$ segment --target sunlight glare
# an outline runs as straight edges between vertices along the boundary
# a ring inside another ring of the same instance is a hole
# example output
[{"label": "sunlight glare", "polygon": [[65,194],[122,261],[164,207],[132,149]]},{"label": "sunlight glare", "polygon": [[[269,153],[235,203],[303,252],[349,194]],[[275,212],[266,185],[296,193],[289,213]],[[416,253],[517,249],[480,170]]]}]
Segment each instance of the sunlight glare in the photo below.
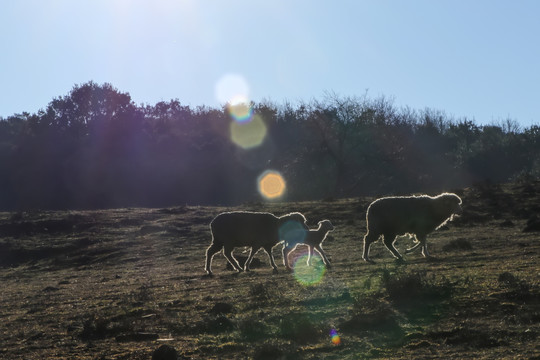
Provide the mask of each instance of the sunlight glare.
[{"label": "sunlight glare", "polygon": [[247,82],[243,76],[236,74],[226,74],[219,79],[215,86],[215,94],[216,98],[220,103],[225,104],[230,102],[234,99],[240,96],[246,99],[250,98],[249,97],[249,87]]},{"label": "sunlight glare", "polygon": [[326,271],[326,268],[320,257],[314,255],[311,259],[312,266],[307,266],[307,261],[308,257],[307,250],[306,253],[296,258],[292,266],[294,271],[294,276],[297,281],[301,284],[305,286],[312,286],[317,284],[321,282],[323,278]]},{"label": "sunlight glare", "polygon": [[330,331],[330,335],[332,343],[335,345],[339,345],[341,344],[341,340],[339,334],[338,334],[336,329],[331,329]]},{"label": "sunlight glare", "polygon": [[235,120],[239,122],[246,122],[251,120],[253,116],[253,108],[250,102],[246,97],[242,95],[238,95],[231,99],[227,104],[227,110],[230,116]]},{"label": "sunlight glare", "polygon": [[296,221],[288,221],[280,226],[279,231],[280,240],[284,240],[285,244],[296,244],[303,243],[305,239],[307,232],[303,224]]},{"label": "sunlight glare", "polygon": [[267,129],[265,124],[261,117],[257,115],[254,115],[251,121],[243,122],[231,121],[230,126],[230,136],[233,143],[244,149],[250,149],[258,146],[262,144],[267,134]]},{"label": "sunlight glare", "polygon": [[285,181],[279,172],[275,171],[265,171],[258,179],[258,189],[260,193],[264,198],[269,199],[276,199],[284,195],[286,187]]}]

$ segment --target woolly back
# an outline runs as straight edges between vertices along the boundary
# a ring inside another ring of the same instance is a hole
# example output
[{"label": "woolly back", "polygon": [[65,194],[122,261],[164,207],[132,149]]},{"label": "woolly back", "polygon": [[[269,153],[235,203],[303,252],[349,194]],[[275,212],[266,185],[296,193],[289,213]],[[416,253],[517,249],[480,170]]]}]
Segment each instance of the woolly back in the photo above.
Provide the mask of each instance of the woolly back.
[{"label": "woolly back", "polygon": [[278,221],[279,223],[279,236],[280,240],[284,240],[285,244],[302,243],[304,240],[309,229],[306,223],[307,221],[304,215],[298,212],[294,212],[289,214],[279,217]]},{"label": "woolly back", "polygon": [[306,224],[308,222],[307,221],[305,217],[302,213],[298,212],[293,212],[279,217],[279,223],[282,224],[289,221],[294,221],[300,223]]}]

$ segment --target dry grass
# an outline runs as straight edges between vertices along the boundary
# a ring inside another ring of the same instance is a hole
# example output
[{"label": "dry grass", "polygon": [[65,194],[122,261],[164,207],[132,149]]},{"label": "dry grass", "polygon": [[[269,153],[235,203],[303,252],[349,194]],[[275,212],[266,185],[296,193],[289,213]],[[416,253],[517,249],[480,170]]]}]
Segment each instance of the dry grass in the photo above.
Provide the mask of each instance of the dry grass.
[{"label": "dry grass", "polygon": [[[531,217],[540,215],[540,184],[484,185],[462,191],[465,215],[428,238],[429,249],[437,260],[427,261],[418,253],[408,254],[404,264],[397,264],[379,241],[372,246],[372,257],[378,264],[370,266],[361,260],[361,240],[365,230],[365,210],[371,199],[356,199],[310,203],[252,204],[241,209],[272,211],[277,215],[293,211],[302,211],[313,228],[320,219],[330,218],[336,228],[324,245],[334,267],[319,277],[320,264],[309,268],[302,264],[297,271],[312,284],[303,283],[280,264],[280,274],[273,275],[265,255],[258,254],[259,261],[250,273],[235,273],[226,269],[226,261],[220,253],[214,259],[214,277],[204,277],[204,252],[210,241],[208,223],[222,208],[189,206],[165,209],[121,209],[102,211],[0,213],[0,280],[4,289],[0,294],[1,312],[0,359],[74,358],[79,359],[150,359],[153,351],[164,344],[174,347],[182,358],[328,359],[491,358],[540,358],[540,273],[538,232],[522,232]],[[331,343],[330,329],[335,329],[340,337],[340,344]],[[409,239],[396,242],[400,251],[410,246]],[[277,263],[282,262],[279,246],[274,249]]]}]

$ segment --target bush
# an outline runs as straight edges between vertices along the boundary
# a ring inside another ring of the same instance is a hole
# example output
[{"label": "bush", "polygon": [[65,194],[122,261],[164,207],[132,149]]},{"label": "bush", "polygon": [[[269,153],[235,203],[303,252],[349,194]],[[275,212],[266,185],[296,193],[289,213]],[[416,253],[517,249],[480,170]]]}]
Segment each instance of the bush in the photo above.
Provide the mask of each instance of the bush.
[{"label": "bush", "polygon": [[441,283],[436,283],[434,277],[428,279],[425,272],[403,273],[397,273],[391,274],[386,268],[383,272],[382,283],[391,301],[395,303],[402,304],[414,302],[422,302],[438,300],[450,297],[453,290],[453,285],[447,279],[443,279]]},{"label": "bush", "polygon": [[195,330],[198,332],[203,332],[212,334],[216,334],[232,330],[234,327],[234,323],[230,319],[223,315],[220,315],[216,317],[210,317],[206,318],[201,322],[197,325]]},{"label": "bush", "polygon": [[282,337],[300,344],[305,344],[315,342],[321,337],[322,333],[306,314],[302,313],[295,314],[288,314],[280,321],[280,333]]},{"label": "bush", "polygon": [[345,333],[352,333],[365,335],[369,334],[374,344],[384,343],[387,346],[402,342],[405,333],[399,323],[399,316],[387,301],[383,298],[383,294],[379,294],[375,296],[364,297],[355,301],[353,309],[353,314],[350,319],[344,321],[339,324],[339,329]]},{"label": "bush", "polygon": [[211,314],[216,314],[214,315],[223,314],[227,314],[233,312],[234,308],[232,304],[220,302],[219,302],[215,304],[210,311]]},{"label": "bush", "polygon": [[251,285],[250,288],[249,292],[250,296],[256,300],[263,301],[268,300],[272,297],[270,292],[268,290],[268,283],[264,284],[259,284]]},{"label": "bush", "polygon": [[504,299],[523,302],[535,301],[535,302],[540,300],[540,295],[538,291],[538,288],[531,284],[530,284],[523,280],[521,280],[510,272],[502,272],[498,277],[498,281],[501,286],[505,291],[499,295]]},{"label": "bush", "polygon": [[238,328],[243,339],[250,341],[255,341],[263,339],[267,337],[267,326],[263,322],[256,320],[248,319],[240,322],[239,321]]},{"label": "bush", "polygon": [[113,337],[117,335],[122,332],[131,331],[131,327],[127,324],[123,324],[114,321],[110,319],[105,318],[95,315],[91,315],[83,324],[83,329],[80,334],[80,338],[83,340],[91,340],[104,339],[109,337]]}]

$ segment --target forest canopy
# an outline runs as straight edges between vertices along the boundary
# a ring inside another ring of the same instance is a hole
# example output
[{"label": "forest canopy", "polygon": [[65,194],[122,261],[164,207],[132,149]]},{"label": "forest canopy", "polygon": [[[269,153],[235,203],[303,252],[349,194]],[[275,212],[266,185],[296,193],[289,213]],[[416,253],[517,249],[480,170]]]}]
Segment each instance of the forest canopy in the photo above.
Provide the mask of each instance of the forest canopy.
[{"label": "forest canopy", "polygon": [[268,170],[281,174],[287,191],[278,199],[292,201],[376,195],[440,192],[482,181],[501,182],[525,177],[540,178],[540,128],[537,124],[523,129],[513,120],[481,126],[466,118],[455,119],[441,111],[430,109],[419,110],[395,107],[392,99],[384,97],[343,97],[329,92],[323,99],[308,102],[276,104],[271,102],[226,105],[220,108],[186,106],[176,99],[151,105],[134,103],[129,94],[118,90],[111,85],[90,82],[74,86],[69,94],[54,99],[36,114],[22,113],[0,119],[0,209],[7,210],[129,207],[133,206],[158,207],[191,204],[233,205],[263,200],[256,181]]}]

